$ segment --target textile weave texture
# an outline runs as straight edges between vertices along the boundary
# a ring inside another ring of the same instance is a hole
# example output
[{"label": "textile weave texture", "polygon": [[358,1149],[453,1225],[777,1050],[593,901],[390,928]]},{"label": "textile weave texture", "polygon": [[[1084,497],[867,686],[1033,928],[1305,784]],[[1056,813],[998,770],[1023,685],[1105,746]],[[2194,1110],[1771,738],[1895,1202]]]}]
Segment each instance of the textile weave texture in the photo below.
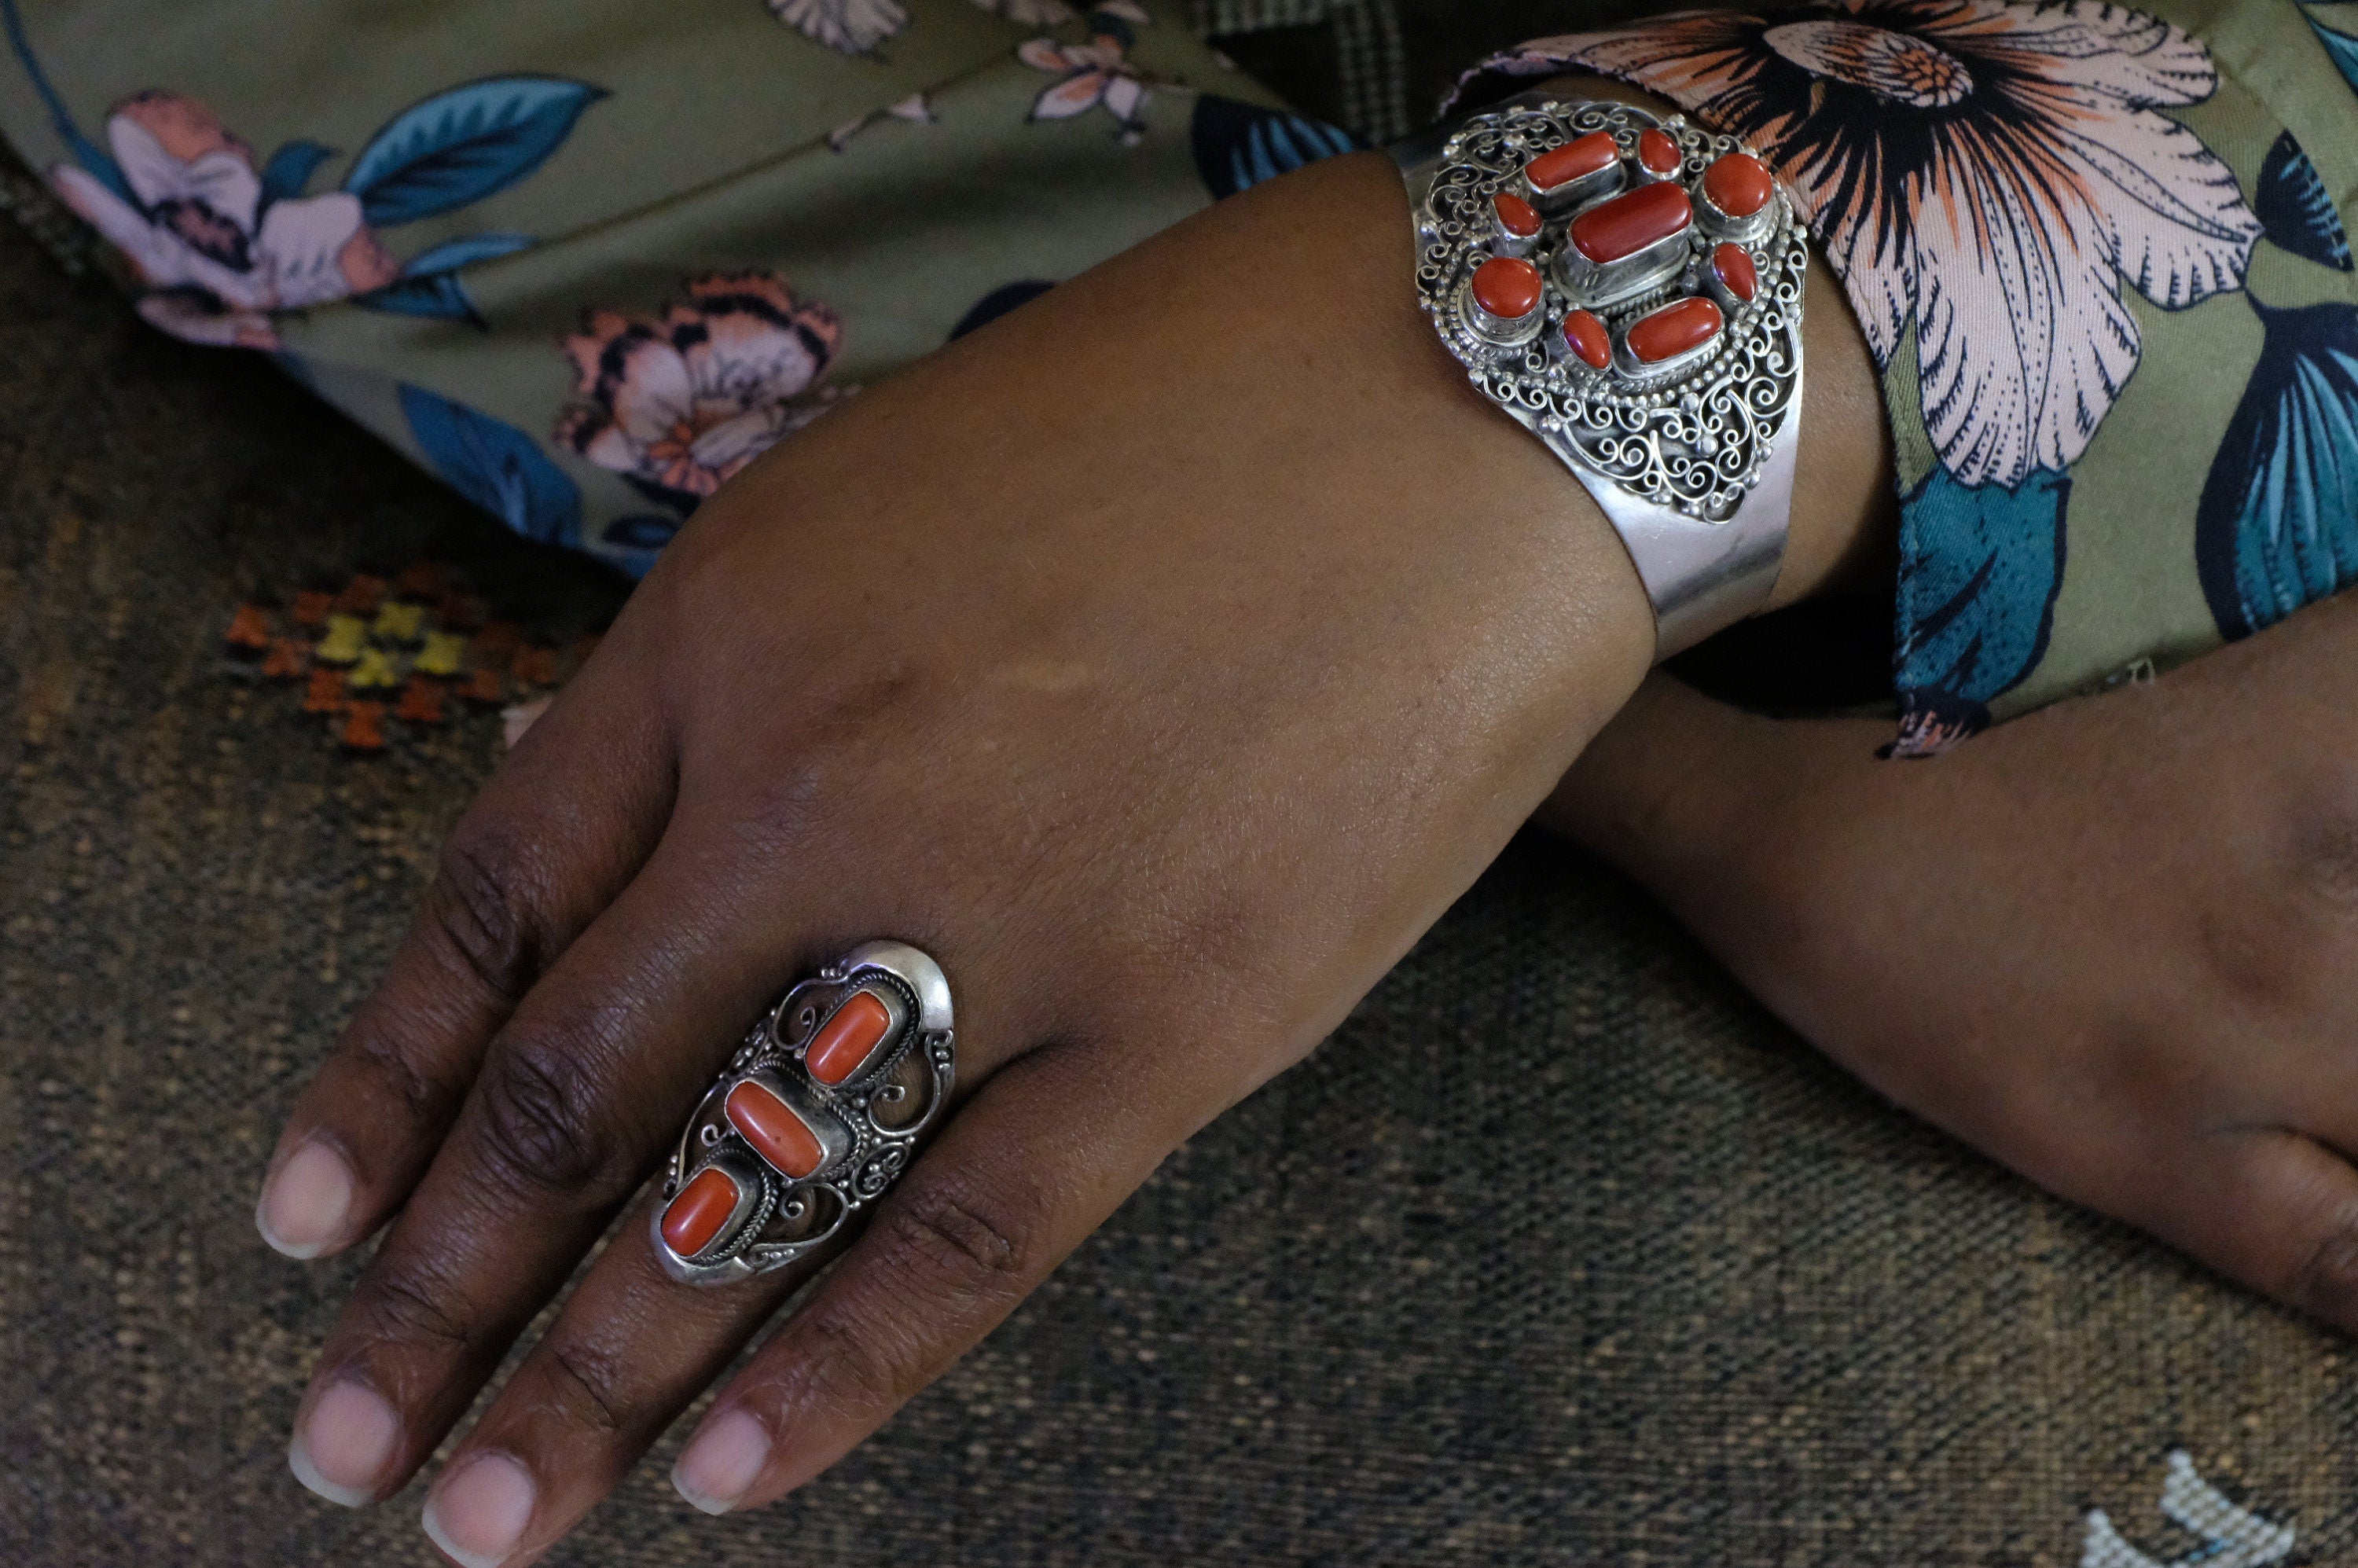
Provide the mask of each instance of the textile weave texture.
[{"label": "textile weave texture", "polygon": [[[707,1520],[670,1493],[668,1441],[550,1562],[576,1568],[1086,1564],[2069,1564],[2082,1562],[2092,1509],[2160,1562],[2202,1545],[2156,1512],[2172,1454],[2299,1541],[2292,1561],[2346,1562],[2358,1543],[2358,1390],[2341,1343],[2120,1228],[2055,1203],[1876,1101],[1806,1053],[1622,881],[1537,837],[1522,839],[1321,1050],[1192,1141],[980,1349],[848,1462],[785,1506],[746,1519]],[[595,618],[618,591],[568,557],[514,541],[255,361],[224,361],[139,329],[103,286],[67,280],[25,235],[0,231],[0,1560],[16,1568],[430,1564],[416,1489],[357,1513],[316,1501],[287,1474],[283,1444],[304,1377],[358,1265],[298,1266],[265,1249],[250,1221],[254,1189],[282,1113],[392,949],[443,833],[496,759],[491,717],[371,762],[341,759],[303,718],[222,673],[225,607],[302,578],[454,552],[541,619]]]}]

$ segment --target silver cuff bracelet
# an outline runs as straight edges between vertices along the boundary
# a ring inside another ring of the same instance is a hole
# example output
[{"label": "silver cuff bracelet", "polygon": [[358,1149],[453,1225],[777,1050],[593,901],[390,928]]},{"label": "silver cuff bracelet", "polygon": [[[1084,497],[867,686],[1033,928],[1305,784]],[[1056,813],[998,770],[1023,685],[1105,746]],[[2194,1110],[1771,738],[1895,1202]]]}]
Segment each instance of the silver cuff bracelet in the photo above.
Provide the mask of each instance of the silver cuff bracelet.
[{"label": "silver cuff bracelet", "polygon": [[1653,605],[1660,659],[1763,608],[1777,580],[1789,532],[1802,369],[1801,315],[1808,244],[1793,201],[1755,152],[1734,138],[1617,102],[1559,101],[1533,92],[1395,145],[1419,234],[1417,289],[1443,340],[1481,392],[1534,433],[1587,488],[1623,540]]}]

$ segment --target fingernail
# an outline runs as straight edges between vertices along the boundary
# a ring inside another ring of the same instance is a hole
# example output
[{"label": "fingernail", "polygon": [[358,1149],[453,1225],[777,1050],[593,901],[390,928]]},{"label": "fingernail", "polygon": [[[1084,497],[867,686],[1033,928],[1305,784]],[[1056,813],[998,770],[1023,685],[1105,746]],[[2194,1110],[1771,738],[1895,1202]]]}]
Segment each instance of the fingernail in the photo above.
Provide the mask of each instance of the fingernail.
[{"label": "fingernail", "polygon": [[314,1140],[300,1146],[267,1181],[256,1208],[255,1224],[265,1241],[278,1252],[295,1259],[316,1258],[341,1238],[348,1221],[354,1190],[354,1176],[343,1158],[323,1142]]},{"label": "fingernail", "polygon": [[530,1519],[536,1495],[535,1482],[521,1462],[505,1454],[489,1454],[472,1460],[438,1484],[425,1504],[422,1527],[435,1545],[467,1568],[494,1568],[515,1549]]},{"label": "fingernail", "polygon": [[709,1514],[719,1515],[730,1511],[741,1500],[766,1465],[773,1443],[766,1428],[757,1418],[742,1409],[733,1409],[708,1421],[676,1463],[672,1475],[673,1485],[687,1502]]},{"label": "fingernail", "polygon": [[398,1434],[398,1420],[386,1401],[361,1383],[344,1380],[329,1388],[314,1403],[289,1443],[288,1463],[297,1480],[319,1496],[345,1507],[355,1507],[371,1500],[393,1453]]}]

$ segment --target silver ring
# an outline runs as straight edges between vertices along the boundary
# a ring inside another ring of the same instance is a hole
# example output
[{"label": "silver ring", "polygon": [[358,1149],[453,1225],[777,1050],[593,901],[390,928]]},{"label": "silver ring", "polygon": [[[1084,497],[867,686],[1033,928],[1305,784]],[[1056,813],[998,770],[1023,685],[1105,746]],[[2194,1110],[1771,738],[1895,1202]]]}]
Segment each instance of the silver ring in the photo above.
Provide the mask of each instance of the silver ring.
[{"label": "silver ring", "polygon": [[946,1106],[954,1080],[953,1009],[947,979],[933,957],[904,943],[874,940],[789,989],[755,1025],[687,1123],[665,1169],[663,1196],[650,1221],[655,1253],[670,1278],[694,1285],[732,1284],[785,1266],[825,1245],[891,1187]]}]

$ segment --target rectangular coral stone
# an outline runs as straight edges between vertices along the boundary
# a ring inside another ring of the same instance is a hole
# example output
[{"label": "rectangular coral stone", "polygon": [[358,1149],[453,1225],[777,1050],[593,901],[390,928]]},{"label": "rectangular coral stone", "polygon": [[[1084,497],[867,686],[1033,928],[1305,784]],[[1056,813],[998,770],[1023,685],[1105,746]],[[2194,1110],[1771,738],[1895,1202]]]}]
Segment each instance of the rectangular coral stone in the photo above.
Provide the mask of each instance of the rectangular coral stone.
[{"label": "rectangular coral stone", "polygon": [[1618,156],[1618,146],[1610,133],[1597,130],[1530,159],[1524,173],[1534,189],[1544,192],[1595,173],[1614,163]]},{"label": "rectangular coral stone", "polygon": [[726,1112],[729,1121],[765,1162],[789,1178],[798,1180],[815,1173],[824,1160],[824,1149],[817,1133],[792,1107],[765,1087],[751,1080],[739,1083],[727,1097]]},{"label": "rectangular coral stone", "polygon": [[871,991],[860,989],[847,999],[814,1038],[806,1052],[805,1062],[813,1077],[830,1086],[843,1083],[861,1069],[892,1029],[892,1018],[884,1002]]},{"label": "rectangular coral stone", "polygon": [[683,1187],[665,1209],[661,1229],[665,1242],[681,1258],[694,1258],[711,1245],[738,1206],[740,1193],[734,1178],[719,1167],[708,1166]]},{"label": "rectangular coral stone", "polygon": [[1693,218],[1692,204],[1684,189],[1672,180],[1646,185],[1583,212],[1569,227],[1571,243],[1590,262],[1600,265],[1618,261],[1685,231]]}]

